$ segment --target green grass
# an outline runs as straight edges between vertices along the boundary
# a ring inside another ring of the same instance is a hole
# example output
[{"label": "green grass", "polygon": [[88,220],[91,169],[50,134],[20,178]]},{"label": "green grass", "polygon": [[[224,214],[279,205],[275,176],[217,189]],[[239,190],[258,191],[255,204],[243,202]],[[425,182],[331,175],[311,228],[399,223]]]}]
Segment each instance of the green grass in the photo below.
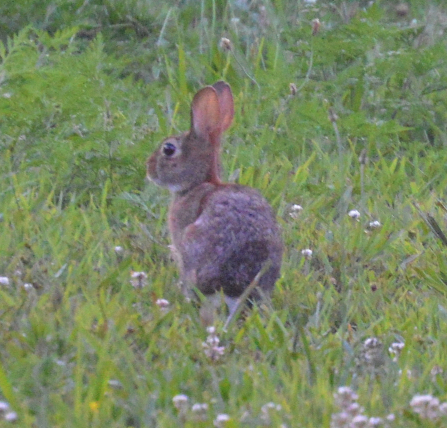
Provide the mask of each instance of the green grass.
[{"label": "green grass", "polygon": [[[0,276],[10,279],[0,286],[0,401],[7,401],[23,427],[210,427],[219,413],[231,416],[225,427],[330,427],[332,415],[340,412],[333,399],[339,386],[351,386],[368,417],[396,416],[390,427],[442,427],[447,419],[427,420],[416,414],[409,403],[416,394],[429,394],[447,402],[447,249],[439,230],[447,235],[446,23],[447,11],[443,1],[407,0],[408,12],[397,14],[394,1],[359,2],[318,0],[315,5],[285,0],[258,2],[205,1],[157,2],[105,0],[101,2],[8,0],[0,5],[0,192]],[[200,323],[198,309],[184,299],[176,285],[177,271],[169,255],[166,221],[169,193],[145,181],[145,160],[165,136],[188,129],[189,104],[196,89],[221,79],[229,81],[235,95],[236,119],[224,140],[223,160],[227,177],[260,189],[277,211],[286,245],[283,269],[271,302],[253,310],[225,333],[223,312],[215,324],[224,355],[212,362],[202,345],[208,334]],[[147,273],[146,286],[137,290],[130,283],[132,271]],[[185,412],[177,410],[171,399],[181,393],[190,398]],[[406,343],[397,361],[387,349],[395,342]],[[196,402],[209,404],[203,416],[190,410]],[[365,340],[375,337],[381,342],[373,351],[365,347]],[[221,36],[231,40],[231,52],[219,47]],[[321,20],[320,32],[312,37],[312,19]],[[167,311],[157,307],[159,297],[171,302]],[[351,209],[361,212],[358,221],[347,214]],[[302,249],[312,249],[311,259],[304,258]],[[294,203],[304,208],[291,217]],[[299,89],[296,95],[290,94],[290,82]],[[262,407],[273,401],[281,409]]]}]

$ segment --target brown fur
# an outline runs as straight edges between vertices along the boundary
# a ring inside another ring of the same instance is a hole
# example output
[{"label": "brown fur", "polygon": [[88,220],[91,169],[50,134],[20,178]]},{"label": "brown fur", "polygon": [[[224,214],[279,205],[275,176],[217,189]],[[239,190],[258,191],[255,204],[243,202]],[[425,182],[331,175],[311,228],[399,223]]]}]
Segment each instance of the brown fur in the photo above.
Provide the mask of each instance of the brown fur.
[{"label": "brown fur", "polygon": [[[267,260],[271,260],[271,266],[260,280],[259,286],[266,295],[270,293],[280,273],[283,245],[273,210],[257,190],[239,185],[222,183],[220,179],[220,141],[222,133],[230,126],[234,113],[233,99],[230,87],[224,82],[218,82],[212,86],[205,87],[196,94],[191,105],[191,128],[189,132],[166,139],[147,161],[147,176],[160,186],[168,187],[174,196],[169,211],[168,221],[174,257],[179,267],[181,280],[184,286],[184,292],[188,294],[192,288],[196,287],[207,296],[221,290],[229,297],[239,297],[261,269]],[[254,297],[258,294],[255,290]]]}]

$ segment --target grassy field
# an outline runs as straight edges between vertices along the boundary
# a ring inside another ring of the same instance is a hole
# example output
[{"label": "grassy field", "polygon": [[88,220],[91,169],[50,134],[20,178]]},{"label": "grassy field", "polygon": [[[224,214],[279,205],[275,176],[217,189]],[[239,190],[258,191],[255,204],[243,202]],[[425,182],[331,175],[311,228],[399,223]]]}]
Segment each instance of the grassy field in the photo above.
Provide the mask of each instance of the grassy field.
[{"label": "grassy field", "polygon": [[[407,427],[447,426],[447,59],[447,7],[443,0],[369,1],[215,0],[158,2],[147,0],[2,0],[0,10],[0,426],[40,427]],[[221,312],[212,333],[201,325],[197,308],[185,301],[176,285],[177,270],[170,258],[166,220],[170,194],[145,180],[145,160],[164,137],[189,128],[189,104],[196,89],[221,79],[228,81],[235,95],[236,120],[224,139],[223,160],[228,180],[259,188],[277,212],[286,244],[283,268],[271,302],[254,309],[228,331],[223,330],[226,313]]]}]

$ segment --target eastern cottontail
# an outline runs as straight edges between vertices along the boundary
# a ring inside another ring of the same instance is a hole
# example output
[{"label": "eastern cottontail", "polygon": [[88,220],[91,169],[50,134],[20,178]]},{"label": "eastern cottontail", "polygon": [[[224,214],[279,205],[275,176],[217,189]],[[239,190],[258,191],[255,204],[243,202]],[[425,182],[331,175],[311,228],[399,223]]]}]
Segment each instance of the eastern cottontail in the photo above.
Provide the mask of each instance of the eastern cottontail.
[{"label": "eastern cottontail", "polygon": [[191,129],[183,134],[167,138],[147,161],[147,176],[158,185],[168,188],[174,196],[169,211],[168,221],[172,242],[173,256],[179,266],[183,292],[189,296],[195,287],[208,297],[222,290],[231,314],[237,307],[238,299],[264,266],[269,262],[269,267],[259,280],[258,285],[251,294],[252,299],[264,294],[269,295],[280,272],[283,244],[274,213],[268,203],[256,189],[235,184],[222,183],[220,179],[220,141],[222,133],[230,126],[234,115],[233,96],[229,85],[221,80],[212,86],[205,87],[195,94],[191,107]]}]

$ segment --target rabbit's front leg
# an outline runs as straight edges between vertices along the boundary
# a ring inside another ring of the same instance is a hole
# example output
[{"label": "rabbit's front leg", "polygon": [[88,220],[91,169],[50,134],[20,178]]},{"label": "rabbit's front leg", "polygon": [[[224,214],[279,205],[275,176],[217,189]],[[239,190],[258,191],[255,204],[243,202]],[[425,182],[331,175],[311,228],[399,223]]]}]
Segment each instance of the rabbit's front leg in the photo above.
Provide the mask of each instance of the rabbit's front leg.
[{"label": "rabbit's front leg", "polygon": [[184,266],[182,255],[174,244],[168,246],[171,252],[171,256],[174,261],[178,267],[179,273],[180,271],[179,287],[181,290],[183,295],[189,300],[193,299],[194,297],[193,289],[195,285],[197,276],[195,269],[186,270]]},{"label": "rabbit's front leg", "polygon": [[194,290],[197,279],[197,274],[195,268],[187,271],[181,270],[180,279],[180,284],[181,290],[184,296],[190,301],[195,298]]}]

